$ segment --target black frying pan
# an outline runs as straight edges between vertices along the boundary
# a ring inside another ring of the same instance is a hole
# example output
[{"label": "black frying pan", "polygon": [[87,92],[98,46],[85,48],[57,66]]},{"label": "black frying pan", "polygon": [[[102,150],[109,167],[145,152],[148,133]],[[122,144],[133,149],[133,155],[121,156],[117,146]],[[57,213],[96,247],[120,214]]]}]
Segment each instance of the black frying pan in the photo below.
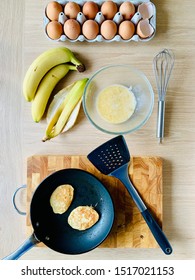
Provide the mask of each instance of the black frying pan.
[{"label": "black frying pan", "polygon": [[[91,250],[98,246],[108,235],[112,227],[114,219],[114,209],[112,200],[107,190],[101,182],[93,175],[85,171],[78,169],[63,169],[52,174],[42,181],[35,191],[31,202],[30,211],[31,222],[35,232],[28,238],[24,244],[13,253],[5,258],[3,259],[18,259],[23,254],[37,243],[42,242],[50,248],[58,252],[66,254],[80,254]],[[71,211],[78,206],[92,206],[98,212],[100,217],[98,222],[89,229],[81,231],[71,228],[67,222],[68,217]],[[55,214],[50,205],[50,197],[52,193],[58,186],[63,184],[69,184],[73,186],[74,190],[74,198],[68,210],[63,214]]]}]

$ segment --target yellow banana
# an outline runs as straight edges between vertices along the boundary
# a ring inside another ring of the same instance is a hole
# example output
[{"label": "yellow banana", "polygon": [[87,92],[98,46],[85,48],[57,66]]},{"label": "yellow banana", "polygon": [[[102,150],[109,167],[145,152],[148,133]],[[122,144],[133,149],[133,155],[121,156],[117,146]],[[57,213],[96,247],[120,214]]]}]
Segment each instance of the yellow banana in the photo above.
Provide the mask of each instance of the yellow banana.
[{"label": "yellow banana", "polygon": [[33,119],[35,122],[39,122],[44,114],[47,104],[47,103],[52,92],[57,83],[70,71],[68,70],[76,70],[76,66],[71,65],[67,64],[61,64],[54,67],[49,71],[47,73],[43,78],[40,83],[37,90],[34,98],[32,102],[32,106],[31,111],[32,109],[32,115]]},{"label": "yellow banana", "polygon": [[24,96],[27,101],[32,101],[34,97],[39,84],[42,79],[47,72],[52,68],[57,65],[65,63],[71,63],[76,66],[76,67],[79,72],[83,72],[85,69],[84,65],[77,59],[70,49],[63,47],[56,47],[58,48],[53,48],[48,50],[44,52],[39,56],[35,59],[28,69],[24,78],[23,85],[23,92]]},{"label": "yellow banana", "polygon": [[84,78],[84,79],[76,81],[70,91],[66,96],[66,97],[58,108],[57,110],[50,120],[46,129],[46,136],[41,140],[44,142],[50,139],[55,137],[61,133],[69,118],[76,105],[77,105],[83,94],[85,86],[88,80],[88,78]]}]

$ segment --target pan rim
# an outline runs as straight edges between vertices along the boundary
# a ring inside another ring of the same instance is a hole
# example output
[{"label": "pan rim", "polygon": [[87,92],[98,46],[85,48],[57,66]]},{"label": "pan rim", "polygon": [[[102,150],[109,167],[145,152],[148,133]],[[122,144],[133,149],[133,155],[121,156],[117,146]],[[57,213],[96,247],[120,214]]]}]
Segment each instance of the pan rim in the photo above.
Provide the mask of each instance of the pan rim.
[{"label": "pan rim", "polygon": [[[103,182],[96,176],[90,172],[79,168],[62,168],[64,169],[57,170],[47,176],[39,183],[34,192],[31,200],[30,207],[30,218],[32,227],[34,232],[33,233],[39,241],[46,245],[49,248],[59,253],[70,255],[77,255],[81,254],[86,253],[93,250],[103,243],[110,233],[113,227],[114,222],[115,218],[115,209],[113,199],[109,191]],[[61,173],[63,174],[65,172],[77,172],[81,173],[85,176],[91,177],[94,181],[98,182],[99,185],[104,192],[106,192],[107,199],[109,199],[109,212],[111,209],[111,213],[109,218],[111,219],[106,227],[107,229],[105,232],[105,226],[104,226],[103,230],[105,233],[102,237],[98,242],[95,242],[93,246],[89,246],[83,250],[78,252],[79,251],[73,252],[65,252],[64,250],[60,250],[53,247],[48,244],[49,242],[46,241],[39,237],[39,234],[37,234],[37,230],[34,224],[32,216],[33,216],[32,212],[33,202],[37,192],[45,182],[54,176]]]}]

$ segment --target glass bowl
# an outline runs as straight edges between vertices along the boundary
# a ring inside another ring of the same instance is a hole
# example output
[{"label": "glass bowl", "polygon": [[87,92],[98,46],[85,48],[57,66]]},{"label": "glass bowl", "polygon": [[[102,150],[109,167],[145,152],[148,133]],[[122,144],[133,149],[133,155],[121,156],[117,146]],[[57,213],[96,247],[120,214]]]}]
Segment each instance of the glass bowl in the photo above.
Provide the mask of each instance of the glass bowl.
[{"label": "glass bowl", "polygon": [[[83,98],[83,105],[84,111],[87,117],[94,126],[98,129],[106,133],[115,134],[125,134],[133,132],[141,128],[147,121],[151,115],[153,109],[154,103],[154,95],[152,87],[150,83],[144,74],[140,71],[128,65],[111,65],[102,68],[96,72],[94,74],[89,80],[85,88]],[[123,86],[132,91],[136,101],[136,106],[132,116],[125,121],[120,123],[112,123],[104,119],[99,112],[97,104],[99,95],[103,90],[112,85],[119,85]]]}]

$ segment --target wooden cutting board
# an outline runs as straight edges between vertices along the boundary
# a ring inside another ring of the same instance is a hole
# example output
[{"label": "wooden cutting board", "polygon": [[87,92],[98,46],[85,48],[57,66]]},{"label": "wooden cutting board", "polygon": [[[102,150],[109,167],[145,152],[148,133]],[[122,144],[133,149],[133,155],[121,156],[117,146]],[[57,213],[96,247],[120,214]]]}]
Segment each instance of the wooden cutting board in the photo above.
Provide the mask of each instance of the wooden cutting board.
[{"label": "wooden cutting board", "polygon": [[[37,155],[28,158],[27,163],[27,231],[28,235],[33,231],[31,226],[29,208],[33,192],[43,179],[50,174],[60,169],[69,168],[79,168],[92,173],[100,179],[108,189],[112,197],[115,207],[115,218],[114,225],[111,232],[105,241],[100,246],[105,248],[156,248],[158,245],[152,235],[142,216],[123,185],[120,181],[112,177],[101,174],[88,160],[86,156],[53,155]],[[153,214],[161,227],[162,225],[162,159],[158,157],[139,157],[131,157],[131,162],[129,166],[129,175],[137,190],[140,194],[146,204]],[[41,242],[40,246],[44,246]]]}]

